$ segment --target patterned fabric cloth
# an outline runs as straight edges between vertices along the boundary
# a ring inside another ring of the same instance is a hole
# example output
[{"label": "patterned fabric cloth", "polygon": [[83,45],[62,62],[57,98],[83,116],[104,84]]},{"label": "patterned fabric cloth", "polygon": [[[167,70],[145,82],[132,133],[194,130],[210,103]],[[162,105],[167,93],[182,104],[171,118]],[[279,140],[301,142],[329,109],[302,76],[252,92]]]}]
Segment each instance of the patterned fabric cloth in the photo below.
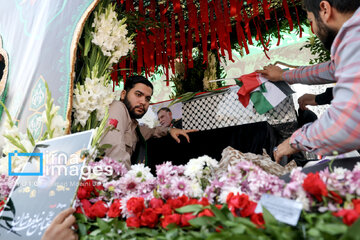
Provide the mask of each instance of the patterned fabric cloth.
[{"label": "patterned fabric cloth", "polygon": [[333,92],[334,98],[329,108],[318,120],[313,123],[307,124],[293,134],[290,139],[290,143],[298,149],[323,155],[328,155],[336,151],[340,153],[347,152],[356,149],[360,149],[360,50],[360,7],[349,20],[342,26],[333,43],[331,50],[331,60],[324,63],[308,67],[303,67],[283,73],[283,79],[289,83],[322,84],[336,82]]},{"label": "patterned fabric cloth", "polygon": [[277,176],[281,176],[290,172],[297,167],[297,166],[294,160],[290,162],[285,166],[281,166],[281,165],[271,160],[270,156],[268,156],[265,151],[262,155],[250,153],[243,153],[229,146],[223,150],[222,154],[222,158],[219,164],[218,173],[222,173],[227,171],[229,165],[235,165],[241,161],[249,161],[253,163],[261,168],[266,172]]}]

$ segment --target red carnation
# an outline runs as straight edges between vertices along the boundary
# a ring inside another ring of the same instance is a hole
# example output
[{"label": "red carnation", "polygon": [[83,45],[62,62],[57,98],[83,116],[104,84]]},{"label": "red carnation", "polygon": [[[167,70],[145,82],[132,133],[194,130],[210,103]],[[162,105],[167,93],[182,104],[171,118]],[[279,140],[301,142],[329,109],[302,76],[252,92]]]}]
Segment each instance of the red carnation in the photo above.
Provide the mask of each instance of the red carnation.
[{"label": "red carnation", "polygon": [[120,210],[121,204],[121,200],[119,199],[115,199],[111,205],[109,210],[108,213],[108,217],[113,218],[119,217],[121,213],[121,208]]},{"label": "red carnation", "polygon": [[85,188],[81,187],[78,188],[77,196],[79,200],[86,199],[90,198],[91,196],[91,192],[87,192]]},{"label": "red carnation", "polygon": [[240,212],[241,217],[247,217],[252,215],[252,213],[253,215],[256,208],[257,204],[258,203],[251,201],[249,201],[248,203]]},{"label": "red carnation", "polygon": [[87,217],[92,218],[90,209],[92,205],[89,200],[85,199],[84,199],[80,201],[81,205],[81,207],[77,207],[76,212],[76,213],[85,214]]},{"label": "red carnation", "polygon": [[108,123],[108,124],[114,128],[116,128],[118,123],[118,120],[116,119],[110,119]]},{"label": "red carnation", "polygon": [[86,191],[90,193],[94,191],[94,185],[93,180],[89,179],[84,182],[82,182],[81,187],[83,187]]},{"label": "red carnation", "polygon": [[310,172],[304,180],[303,186],[304,190],[316,197],[316,198],[318,201],[322,201],[322,196],[328,196],[328,192],[325,184],[321,179],[318,172],[315,173],[317,174],[311,173]]},{"label": "red carnation", "polygon": [[198,199],[196,199],[192,198],[188,200],[185,204],[186,205],[190,205],[199,204],[199,203]]},{"label": "red carnation", "polygon": [[90,210],[92,218],[93,217],[97,217],[101,218],[105,217],[108,210],[108,208],[105,203],[106,202],[100,201],[97,202],[91,206]]},{"label": "red carnation", "polygon": [[144,210],[145,206],[144,202],[144,198],[140,197],[139,198],[133,197],[127,201],[126,207],[127,205],[127,210],[132,213],[136,215],[136,214],[140,213]]},{"label": "red carnation", "polygon": [[197,217],[191,213],[186,213],[182,215],[181,216],[181,226],[183,227],[190,226],[190,223],[188,221]]},{"label": "red carnation", "polygon": [[250,218],[253,223],[259,226],[261,226],[265,224],[264,217],[263,219],[263,214],[261,213],[255,213],[253,214],[252,214]]},{"label": "red carnation", "polygon": [[164,216],[166,215],[170,215],[174,212],[173,211],[170,205],[168,204],[164,204],[162,208],[162,213]]},{"label": "red carnation", "polygon": [[345,209],[343,209],[335,213],[333,213],[333,215],[339,217],[343,217],[343,221],[346,225],[351,226],[359,217],[359,213],[355,210]]},{"label": "red carnation", "polygon": [[176,209],[181,207],[183,206],[183,202],[179,199],[169,199],[168,201],[167,199],[167,204],[168,204],[173,208],[171,209]]},{"label": "red carnation", "polygon": [[206,216],[211,217],[215,216],[214,215],[214,214],[211,210],[207,209],[204,209],[200,214],[199,212],[198,217]]},{"label": "red carnation", "polygon": [[343,222],[347,225],[350,226],[355,222],[356,222],[359,217],[359,213],[357,211],[353,210],[348,210],[344,216],[343,218]]},{"label": "red carnation", "polygon": [[151,208],[146,208],[148,209],[145,209],[141,216],[140,221],[141,226],[145,226],[147,227],[154,228],[158,222],[158,216],[155,211],[155,210]]},{"label": "red carnation", "polygon": [[341,196],[335,192],[333,191],[329,191],[329,192],[336,203],[342,204],[343,202],[343,200]]},{"label": "red carnation", "polygon": [[199,201],[199,205],[200,204],[204,206],[206,206],[210,205],[210,204],[207,198],[203,198]]},{"label": "red carnation", "polygon": [[140,226],[140,219],[137,217],[130,217],[126,219],[126,221],[127,227],[139,228]]},{"label": "red carnation", "polygon": [[162,208],[164,204],[163,201],[163,200],[156,198],[154,198],[150,200],[149,205],[150,208]]},{"label": "red carnation", "polygon": [[179,225],[181,220],[181,215],[179,214],[173,214],[169,215],[163,216],[165,217],[161,219],[161,226],[164,228],[166,228],[168,225],[173,223],[174,224]]},{"label": "red carnation", "polygon": [[238,208],[242,209],[243,208],[249,204],[249,197],[245,194],[238,195],[240,194],[235,195],[231,193],[230,193],[227,198],[227,202],[228,206],[230,209],[234,208]]},{"label": "red carnation", "polygon": [[353,199],[352,202],[354,206],[354,210],[356,210],[356,212],[360,214],[360,199]]}]

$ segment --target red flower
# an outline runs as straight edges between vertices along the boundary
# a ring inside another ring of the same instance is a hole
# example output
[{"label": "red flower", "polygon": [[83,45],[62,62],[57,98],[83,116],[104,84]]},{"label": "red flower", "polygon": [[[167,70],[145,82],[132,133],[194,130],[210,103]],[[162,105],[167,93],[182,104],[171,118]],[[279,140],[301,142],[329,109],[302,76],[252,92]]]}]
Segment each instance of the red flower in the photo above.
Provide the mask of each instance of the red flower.
[{"label": "red flower", "polygon": [[360,199],[353,199],[352,202],[354,206],[354,210],[356,210],[356,212],[360,214]]},{"label": "red flower", "polygon": [[345,209],[343,209],[335,213],[333,213],[333,215],[339,217],[343,217],[343,221],[346,225],[351,226],[359,217],[359,213],[355,210]]},{"label": "red flower", "polygon": [[165,228],[170,224],[175,223],[173,224],[179,225],[181,220],[181,215],[179,214],[173,214],[169,215],[163,216],[165,217],[161,219],[161,225],[164,229]]},{"label": "red flower", "polygon": [[173,208],[171,209],[176,209],[181,207],[183,206],[183,202],[179,199],[169,199],[168,201],[167,199],[167,204],[168,204]]},{"label": "red flower", "polygon": [[105,217],[108,210],[108,208],[104,202],[103,201],[99,201],[92,205],[90,209],[91,215],[93,218],[96,217],[102,218]]},{"label": "red flower", "polygon": [[199,201],[196,199],[192,198],[188,200],[185,204],[186,205],[190,205],[199,204]]},{"label": "red flower", "polygon": [[76,213],[85,214],[87,217],[92,218],[91,212],[90,209],[92,205],[89,200],[85,199],[84,199],[80,201],[81,205],[81,207],[77,207],[76,212]]},{"label": "red flower", "polygon": [[91,192],[87,192],[85,188],[81,187],[78,188],[77,197],[80,199],[78,200],[87,199],[91,197]]},{"label": "red flower", "polygon": [[144,200],[144,198],[140,197],[139,198],[133,197],[127,201],[127,210],[132,213],[135,214],[141,213],[145,207]]},{"label": "red flower", "polygon": [[182,215],[181,216],[181,226],[183,227],[190,226],[190,223],[188,221],[197,217],[191,213],[186,213]]},{"label": "red flower", "polygon": [[82,182],[81,187],[83,187],[86,191],[87,192],[91,193],[92,192],[93,192],[95,188],[94,189],[94,185],[93,180],[89,179],[84,182]]},{"label": "red flower", "polygon": [[141,216],[140,220],[141,222],[141,226],[146,226],[152,228],[154,228],[158,222],[158,216],[155,211],[155,210],[151,208],[146,208],[148,209],[145,209]]},{"label": "red flower", "polygon": [[174,212],[173,211],[170,205],[168,204],[164,204],[162,208],[162,213],[164,216],[166,215],[170,215]]},{"label": "red flower", "polygon": [[220,225],[216,227],[215,231],[217,232],[221,232],[223,228],[224,227]]},{"label": "red flower", "polygon": [[185,195],[181,195],[183,196],[176,198],[182,202],[182,206],[184,206],[189,200],[189,198]]},{"label": "red flower", "polygon": [[137,217],[130,217],[126,219],[126,221],[127,227],[139,228],[140,226],[140,219]]},{"label": "red flower", "polygon": [[247,217],[252,215],[252,213],[253,215],[256,208],[257,204],[258,203],[251,201],[249,201],[247,205],[242,209],[240,213],[241,217]]},{"label": "red flower", "polygon": [[1,202],[0,200],[0,214],[1,212],[4,208],[5,201],[4,203],[3,199]]},{"label": "red flower", "polygon": [[261,213],[255,213],[253,214],[252,214],[250,218],[253,223],[259,226],[261,226],[265,224],[264,217],[263,219],[263,214]]},{"label": "red flower", "polygon": [[304,180],[303,186],[304,190],[316,197],[316,198],[318,201],[322,201],[322,196],[328,196],[328,192],[325,184],[321,179],[318,172],[315,173],[317,174],[311,173],[310,172]]},{"label": "red flower", "polygon": [[154,198],[150,200],[149,205],[150,208],[162,208],[164,204],[162,200],[157,198]]},{"label": "red flower", "polygon": [[230,193],[227,198],[227,202],[229,209],[233,210],[234,208],[238,208],[242,209],[249,204],[249,197],[245,194],[238,195],[240,194],[235,195],[232,193]]},{"label": "red flower", "polygon": [[336,203],[342,204],[343,202],[343,200],[341,196],[335,192],[333,191],[329,191],[329,192]]},{"label": "red flower", "polygon": [[223,205],[218,204],[214,206],[220,210],[222,209]]},{"label": "red flower", "polygon": [[207,209],[204,209],[200,214],[199,212],[198,217],[206,216],[211,217],[215,216],[214,215],[214,214],[211,210]]},{"label": "red flower", "polygon": [[359,217],[359,213],[357,211],[353,210],[348,210],[343,218],[343,221],[346,225],[351,226]]},{"label": "red flower", "polygon": [[118,120],[116,119],[110,119],[108,123],[108,124],[114,128],[116,128],[118,123]]},{"label": "red flower", "polygon": [[121,200],[119,199],[115,199],[111,205],[109,210],[108,213],[108,217],[113,218],[119,217],[121,213],[121,208],[120,210],[121,204]]},{"label": "red flower", "polygon": [[210,205],[210,204],[207,198],[203,198],[199,201],[199,205],[200,204],[204,206],[206,206]]}]

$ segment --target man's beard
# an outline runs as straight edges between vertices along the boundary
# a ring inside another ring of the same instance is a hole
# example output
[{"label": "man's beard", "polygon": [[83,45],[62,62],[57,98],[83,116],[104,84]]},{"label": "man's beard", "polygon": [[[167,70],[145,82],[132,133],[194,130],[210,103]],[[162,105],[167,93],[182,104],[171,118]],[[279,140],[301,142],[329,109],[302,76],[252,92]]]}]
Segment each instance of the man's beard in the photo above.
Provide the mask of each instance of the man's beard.
[{"label": "man's beard", "polygon": [[321,19],[319,18],[318,22],[317,20],[318,28],[318,37],[323,44],[326,49],[330,51],[334,40],[336,38],[337,32],[332,29],[331,29],[325,25]]},{"label": "man's beard", "polygon": [[135,109],[138,107],[142,107],[140,106],[132,106],[130,102],[128,101],[127,94],[126,94],[124,99],[123,102],[128,110],[129,112],[130,117],[133,119],[139,119],[143,117],[146,112],[146,110],[144,107],[144,112],[141,114],[139,114],[135,113]]}]

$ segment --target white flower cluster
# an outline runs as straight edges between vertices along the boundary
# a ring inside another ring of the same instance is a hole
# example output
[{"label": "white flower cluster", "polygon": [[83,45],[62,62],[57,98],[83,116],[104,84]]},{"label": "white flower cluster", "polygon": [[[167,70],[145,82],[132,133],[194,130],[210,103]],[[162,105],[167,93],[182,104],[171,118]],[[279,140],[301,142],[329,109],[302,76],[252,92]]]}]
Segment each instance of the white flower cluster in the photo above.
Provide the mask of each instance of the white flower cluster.
[{"label": "white flower cluster", "polygon": [[218,170],[218,161],[209,157],[210,156],[205,155],[195,159],[190,159],[188,163],[186,164],[184,174],[189,177],[194,178],[200,178],[209,173],[214,172],[217,168]]},{"label": "white flower cluster", "polygon": [[110,3],[104,13],[98,14],[96,11],[94,21],[92,25],[95,29],[92,33],[93,38],[91,42],[100,47],[104,56],[108,56],[111,57],[109,64],[117,63],[121,57],[127,55],[134,47],[131,38],[127,38],[128,31],[127,30],[127,26],[125,23],[126,19],[123,19],[119,22],[117,14],[114,10],[114,8]]},{"label": "white flower cluster", "polygon": [[[63,117],[57,114],[58,111],[60,107],[55,105],[55,106],[52,107],[51,110],[50,114],[55,116],[52,119],[50,127],[51,132],[54,129],[52,137],[54,137],[53,138],[65,135],[65,131],[68,124],[68,121],[63,119]],[[47,115],[46,117],[47,105],[45,111],[43,111],[42,116],[42,120],[45,124],[47,121]]]},{"label": "white flower cluster", "polygon": [[79,85],[74,89],[73,106],[74,116],[75,120],[75,124],[80,123],[84,127],[91,113],[96,110],[96,118],[99,122],[104,118],[106,109],[111,102],[116,98],[116,93],[113,92],[111,84],[105,84],[105,77],[100,78],[93,78],[95,79],[86,78],[84,85]]},{"label": "white flower cluster", "polygon": [[[15,151],[21,152],[22,150],[17,147],[11,143],[9,139],[5,138],[4,135],[10,136],[18,141],[28,152],[32,152],[33,146],[28,138],[26,134],[21,133],[16,125],[11,126],[9,122],[5,120],[2,130],[0,138],[1,145],[3,146],[2,150],[2,154],[7,156],[0,158],[0,174],[8,174],[8,159],[7,155]],[[27,161],[27,157],[20,157],[16,156],[18,157],[13,157],[11,162],[12,164],[12,172],[20,172],[23,167]]]}]

